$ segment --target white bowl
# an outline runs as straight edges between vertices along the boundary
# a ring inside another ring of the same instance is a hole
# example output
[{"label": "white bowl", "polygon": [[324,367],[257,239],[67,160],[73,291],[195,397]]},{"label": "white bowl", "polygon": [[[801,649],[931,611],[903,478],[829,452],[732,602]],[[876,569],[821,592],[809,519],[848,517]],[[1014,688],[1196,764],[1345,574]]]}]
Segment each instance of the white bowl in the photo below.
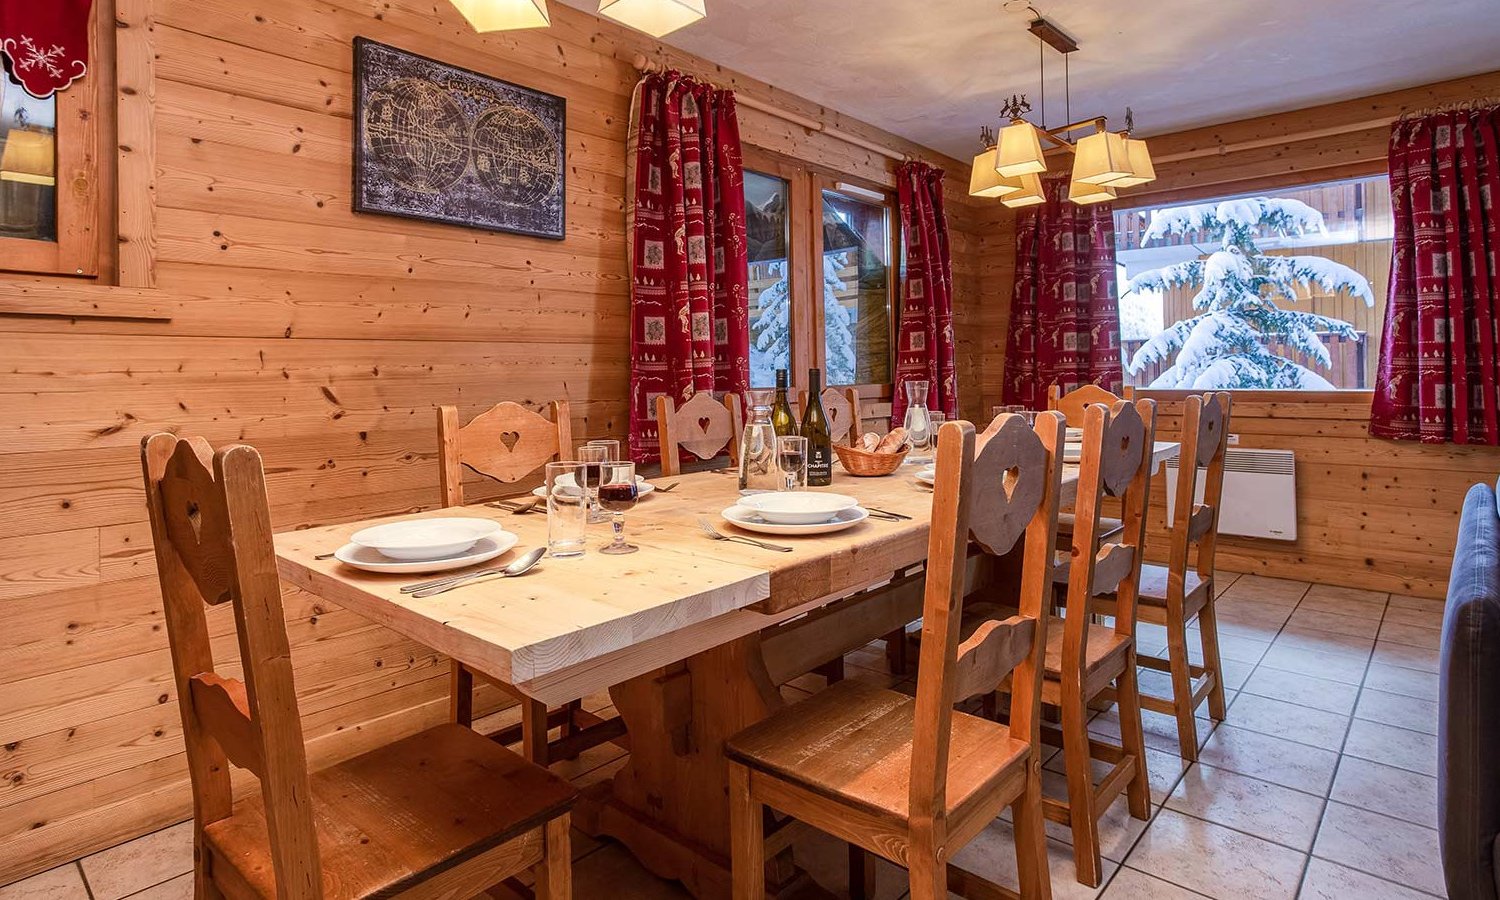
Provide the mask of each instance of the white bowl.
[{"label": "white bowl", "polygon": [[742,497],[738,504],[753,509],[768,522],[791,525],[810,524],[830,521],[841,512],[859,506],[857,498],[839,494],[805,491],[771,492]]},{"label": "white bowl", "polygon": [[351,536],[351,543],[372,549],[389,558],[400,560],[431,560],[463,553],[471,548],[480,540],[500,533],[502,529],[498,523],[488,519],[451,517],[401,521],[366,528]]}]

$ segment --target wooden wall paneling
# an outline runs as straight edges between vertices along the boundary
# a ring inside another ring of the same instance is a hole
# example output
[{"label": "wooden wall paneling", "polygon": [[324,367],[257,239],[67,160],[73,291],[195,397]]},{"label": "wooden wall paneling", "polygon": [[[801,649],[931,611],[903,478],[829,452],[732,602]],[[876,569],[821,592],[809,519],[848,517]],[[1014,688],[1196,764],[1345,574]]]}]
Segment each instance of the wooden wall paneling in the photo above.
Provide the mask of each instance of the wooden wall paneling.
[{"label": "wooden wall paneling", "polygon": [[117,192],[118,284],[128,287],[147,288],[155,285],[154,265],[156,168],[155,155],[156,131],[155,20],[152,0],[115,0],[115,41],[117,93],[116,111],[118,183],[126,188]]}]

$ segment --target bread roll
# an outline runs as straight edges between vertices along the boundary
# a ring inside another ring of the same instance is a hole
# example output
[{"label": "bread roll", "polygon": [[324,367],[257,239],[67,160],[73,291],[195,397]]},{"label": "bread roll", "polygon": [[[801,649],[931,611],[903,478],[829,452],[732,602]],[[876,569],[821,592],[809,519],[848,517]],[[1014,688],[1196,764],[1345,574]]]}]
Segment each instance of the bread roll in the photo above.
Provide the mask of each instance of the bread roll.
[{"label": "bread roll", "polygon": [[875,452],[884,453],[897,453],[906,442],[907,433],[905,428],[899,427],[886,434],[876,447]]}]

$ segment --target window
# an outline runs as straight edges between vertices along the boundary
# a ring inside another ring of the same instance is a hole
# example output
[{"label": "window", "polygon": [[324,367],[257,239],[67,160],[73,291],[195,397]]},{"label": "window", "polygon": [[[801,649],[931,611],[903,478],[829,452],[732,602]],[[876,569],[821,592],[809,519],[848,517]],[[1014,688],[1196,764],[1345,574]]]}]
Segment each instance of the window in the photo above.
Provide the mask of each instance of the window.
[{"label": "window", "polygon": [[750,366],[752,387],[773,387],[775,369],[788,368],[793,384],[803,388],[807,368],[822,368],[826,385],[854,385],[871,398],[888,397],[893,368],[895,273],[891,264],[897,250],[893,196],[876,186],[860,184],[747,148],[745,184],[749,270]]},{"label": "window", "polygon": [[1373,382],[1391,255],[1392,221],[1388,178],[1380,176],[1162,207],[1115,212],[1122,343],[1126,384],[1166,389],[1367,389]]},{"label": "window", "polygon": [[56,99],[40,100],[32,97],[14,83],[6,80],[0,95],[0,235],[25,240],[55,242],[57,238],[56,205]]}]

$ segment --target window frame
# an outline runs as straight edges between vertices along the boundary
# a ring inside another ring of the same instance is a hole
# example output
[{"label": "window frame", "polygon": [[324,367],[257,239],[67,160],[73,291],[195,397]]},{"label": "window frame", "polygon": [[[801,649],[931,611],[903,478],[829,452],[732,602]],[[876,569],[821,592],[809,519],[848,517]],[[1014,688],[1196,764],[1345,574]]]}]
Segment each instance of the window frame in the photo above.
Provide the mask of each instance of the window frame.
[{"label": "window frame", "polygon": [[[793,390],[806,390],[806,370],[815,367],[826,371],[825,321],[821,302],[812,302],[812,290],[822,279],[820,264],[823,251],[822,210],[824,190],[838,193],[840,184],[861,188],[884,196],[889,218],[887,255],[891,274],[887,284],[890,317],[889,370],[894,381],[897,340],[900,318],[902,234],[897,195],[893,187],[786,156],[747,144],[743,149],[743,168],[785,181],[788,186],[788,276],[790,293],[790,380]],[[889,401],[892,396],[892,382],[824,387],[854,387],[863,401]],[[847,195],[856,201],[874,203],[869,198]],[[821,301],[821,290],[815,299]]]}]

